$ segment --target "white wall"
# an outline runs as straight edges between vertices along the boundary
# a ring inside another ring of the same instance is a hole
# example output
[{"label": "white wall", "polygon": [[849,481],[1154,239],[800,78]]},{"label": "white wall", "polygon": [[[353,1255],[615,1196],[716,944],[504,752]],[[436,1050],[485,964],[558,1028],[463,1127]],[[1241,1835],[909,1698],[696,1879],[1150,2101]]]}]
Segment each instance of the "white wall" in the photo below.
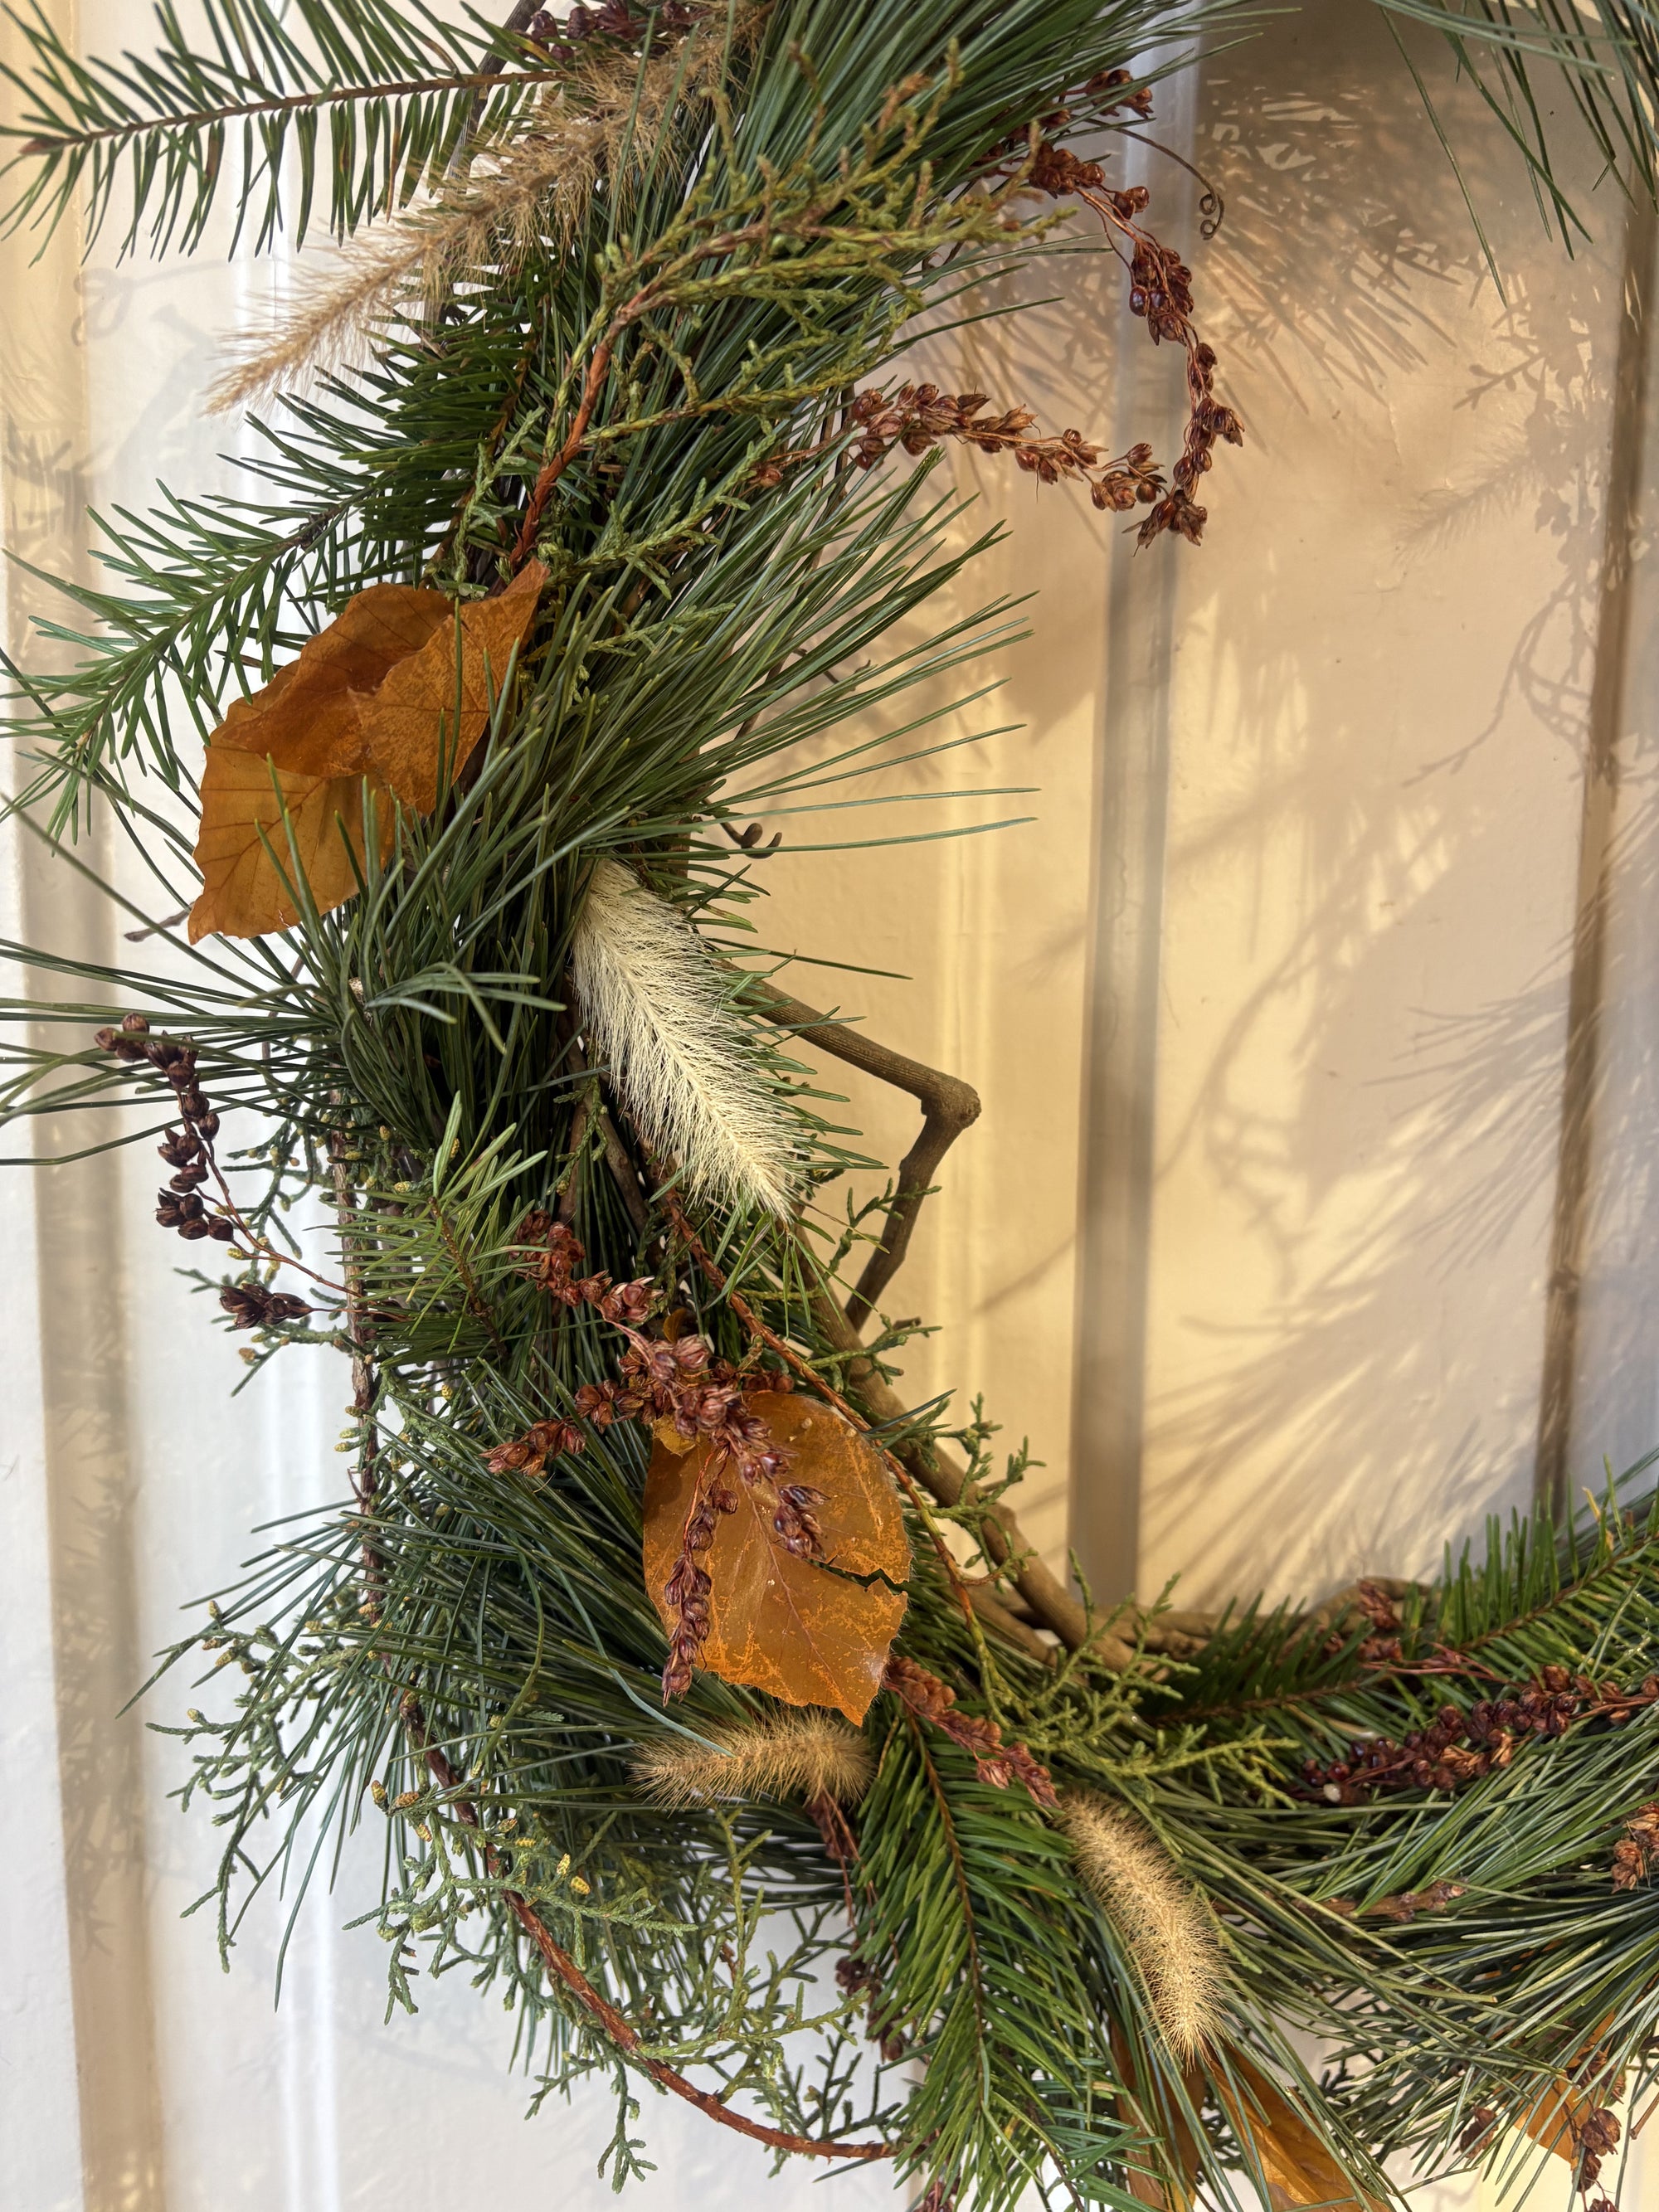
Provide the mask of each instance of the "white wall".
[{"label": "white wall", "polygon": [[[1659,1442],[1650,1317],[1655,1270],[1653,586],[1638,505],[1633,566],[1608,571],[1609,472],[1638,482],[1648,398],[1620,344],[1627,250],[1623,209],[1583,179],[1599,234],[1571,261],[1541,239],[1526,188],[1468,96],[1422,46],[1507,276],[1500,301],[1386,32],[1346,10],[1275,23],[1166,104],[1162,126],[1218,178],[1230,204],[1220,237],[1199,245],[1191,185],[1145,153],[1157,228],[1190,243],[1202,320],[1250,438],[1212,477],[1207,544],[1133,555],[1109,521],[987,462],[960,473],[1012,526],[963,599],[1036,589],[1037,641],[998,656],[1006,688],[977,718],[1023,726],[890,788],[1036,784],[1034,799],[943,801],[936,822],[1034,811],[1034,825],[988,838],[777,862],[771,942],[909,974],[908,985],[791,969],[793,988],[866,1013],[872,1031],[979,1085],[987,1117],[961,1144],[890,1304],[942,1325],[910,1360],[913,1389],[973,1390],[1044,1459],[1026,1518],[1055,1553],[1070,1528],[1102,1587],[1322,1588],[1364,1567],[1414,1570],[1530,1491],[1553,1248],[1577,1259],[1577,1336],[1558,1283],[1553,1320],[1577,1472]],[[177,1917],[210,1878],[214,1832],[168,1804],[180,1757],[119,1708],[187,1597],[229,1575],[255,1522],[331,1494],[344,1372],[321,1353],[229,1402],[234,1357],[198,1321],[149,1220],[149,1164],[126,1158],[3,1179],[1,1626],[7,1682],[3,2014],[6,2212],[331,2212],[337,2205],[599,2203],[602,2100],[523,2124],[526,2085],[504,2073],[510,2023],[459,1987],[428,1993],[420,2019],[382,2028],[379,1945],[337,1932],[363,1887],[307,1910],[272,2014],[276,1915],[259,1918],[223,1980],[207,1927]],[[196,403],[216,336],[281,275],[204,259],[185,270],[76,261],[67,237],[35,267],[7,246],[0,362],[5,541],[27,558],[88,574],[83,506],[144,503],[155,475],[198,492],[233,480]],[[1064,304],[931,347],[933,372],[1123,444],[1178,431],[1177,364],[1124,315],[1114,264],[1063,263]],[[1610,879],[1582,1201],[1564,1218],[1559,1167],[1568,1004],[1592,760],[1589,849]],[[760,2154],[650,2099],[651,2205],[744,2200],[764,2185]],[[8,853],[6,929],[107,949],[110,924],[58,863],[20,844]],[[909,1141],[913,1108],[837,1075],[889,1157]],[[133,35],[118,0],[88,0],[79,28],[89,46]],[[43,597],[15,571],[4,586],[11,651]],[[840,2180],[841,2204],[885,2200],[878,2177]]]}]

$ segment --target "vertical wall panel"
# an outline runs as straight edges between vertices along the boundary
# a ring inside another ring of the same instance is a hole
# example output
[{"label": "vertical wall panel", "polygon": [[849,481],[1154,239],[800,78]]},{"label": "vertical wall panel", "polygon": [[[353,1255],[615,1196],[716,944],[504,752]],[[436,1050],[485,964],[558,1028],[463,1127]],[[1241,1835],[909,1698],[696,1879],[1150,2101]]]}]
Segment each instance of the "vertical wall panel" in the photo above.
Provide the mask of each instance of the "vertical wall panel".
[{"label": "vertical wall panel", "polygon": [[1180,1571],[1193,1600],[1265,1583],[1277,1594],[1330,1587],[1365,1569],[1411,1573],[1531,1492],[1587,725],[1595,676],[1620,287],[1620,220],[1571,260],[1543,240],[1524,178],[1480,125],[1478,104],[1429,41],[1423,58],[1508,283],[1501,301],[1384,25],[1345,13],[1291,18],[1206,72],[1196,151],[1228,193],[1227,225],[1196,266],[1201,301],[1250,441],[1215,471],[1212,539],[1182,571],[1173,659],[1167,875],[1164,892],[1139,1581],[1150,1589]]}]

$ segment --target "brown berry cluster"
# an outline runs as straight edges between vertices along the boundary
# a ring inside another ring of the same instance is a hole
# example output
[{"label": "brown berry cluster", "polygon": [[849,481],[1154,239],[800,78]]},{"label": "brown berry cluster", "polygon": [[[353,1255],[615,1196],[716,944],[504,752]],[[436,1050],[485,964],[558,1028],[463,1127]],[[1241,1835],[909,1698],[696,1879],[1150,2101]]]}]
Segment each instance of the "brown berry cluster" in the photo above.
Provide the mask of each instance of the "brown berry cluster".
[{"label": "brown berry cluster", "polygon": [[289,1293],[279,1292],[257,1283],[225,1284],[220,1291],[219,1304],[230,1317],[233,1329],[248,1329],[268,1327],[303,1318],[310,1314],[313,1309],[303,1300]]},{"label": "brown berry cluster", "polygon": [[1659,1801],[1648,1801],[1624,1822],[1625,1834],[1614,1848],[1612,1869],[1613,1886],[1616,1890],[1632,1891],[1647,1881],[1655,1861],[1659,1858]]},{"label": "brown berry cluster", "polygon": [[486,1455],[485,1465],[495,1474],[520,1473],[532,1479],[543,1475],[548,1460],[566,1453],[579,1454],[584,1449],[585,1438],[581,1431],[570,1422],[557,1419],[536,1422],[524,1434],[495,1448]]},{"label": "brown berry cluster", "polygon": [[1097,213],[1109,234],[1116,232],[1129,246],[1130,307],[1146,323],[1154,343],[1172,342],[1185,349],[1188,416],[1182,453],[1140,526],[1137,541],[1143,547],[1168,530],[1197,545],[1207,516],[1192,494],[1212,465],[1217,440],[1237,446],[1243,442],[1243,428],[1235,411],[1216,398],[1212,382],[1218,356],[1193,328],[1191,272],[1177,254],[1145,230],[1138,219],[1150,203],[1146,189],[1108,190],[1100,163],[1081,161],[1066,149],[1044,143],[1037,150],[1028,175],[1030,186],[1052,197],[1078,196]]},{"label": "brown berry cluster", "polygon": [[[1093,76],[1079,90],[1066,96],[1067,103],[1038,118],[1035,128],[1042,135],[1037,158],[1060,152],[1048,142],[1060,132],[1075,125],[1084,128],[1128,112],[1145,122],[1153,117],[1152,94],[1148,88],[1128,90],[1135,83],[1132,71],[1118,67]],[[1022,161],[1029,154],[1031,133],[1030,129],[1005,139],[994,149],[993,158],[1006,171],[1010,162]],[[1103,173],[1098,163],[1076,163],[1078,169],[1098,183]]]},{"label": "brown berry cluster", "polygon": [[523,34],[559,62],[574,59],[578,46],[593,39],[606,40],[635,50],[644,42],[648,29],[675,33],[690,28],[705,9],[683,0],[663,0],[647,13],[629,8],[626,0],[599,0],[599,5],[585,5],[579,0],[562,21],[550,9],[538,10]]},{"label": "brown berry cluster", "polygon": [[1348,1758],[1324,1765],[1310,1759],[1304,1765],[1304,1795],[1335,1805],[1361,1804],[1378,1792],[1429,1789],[1452,1790],[1510,1763],[1519,1746],[1528,1739],[1559,1737],[1578,1721],[1600,1718],[1616,1727],[1659,1699],[1659,1675],[1647,1677],[1638,1688],[1628,1692],[1551,1664],[1534,1680],[1496,1698],[1475,1699],[1467,1713],[1448,1703],[1428,1728],[1410,1732],[1398,1742],[1378,1736]]},{"label": "brown berry cluster", "polygon": [[160,1072],[173,1090],[183,1127],[167,1129],[157,1152],[174,1172],[157,1195],[156,1222],[191,1242],[210,1237],[228,1243],[237,1235],[237,1224],[222,1213],[210,1214],[199,1190],[214,1169],[212,1146],[221,1124],[197,1079],[198,1051],[190,1043],[150,1035],[145,1017],[129,1013],[118,1029],[106,1027],[96,1031],[94,1041],[100,1048],[128,1063],[145,1061]]},{"label": "brown berry cluster", "polygon": [[636,1325],[645,1320],[656,1297],[653,1285],[646,1278],[615,1286],[605,1273],[579,1279],[576,1273],[585,1257],[583,1248],[568,1226],[538,1207],[526,1214],[513,1239],[520,1255],[519,1267],[556,1301],[570,1308],[584,1304],[593,1305],[605,1320],[618,1325]]},{"label": "brown berry cluster", "polygon": [[[1218,438],[1237,447],[1243,444],[1243,427],[1235,411],[1214,397],[1213,374],[1218,359],[1212,348],[1196,337],[1190,323],[1190,272],[1173,254],[1158,246],[1144,259],[1138,248],[1131,296],[1132,310],[1146,315],[1155,342],[1171,337],[1186,346],[1188,414],[1182,453],[1171,469],[1171,484],[1141,525],[1138,541],[1144,546],[1166,529],[1197,545],[1207,517],[1206,510],[1194,503],[1191,493],[1211,467]],[[1135,307],[1137,296],[1145,297],[1145,307]]]},{"label": "brown berry cluster", "polygon": [[1135,83],[1132,71],[1120,67],[1102,72],[1089,79],[1082,88],[1082,97],[1088,101],[1097,119],[1103,119],[1128,111],[1142,120],[1151,120],[1154,111],[1152,90],[1144,86],[1133,90],[1127,89]]},{"label": "brown berry cluster", "polygon": [[850,1996],[867,1996],[869,2002],[867,2039],[878,2045],[884,2061],[894,2064],[904,2056],[907,2046],[892,2018],[882,2007],[884,1984],[880,1968],[856,1955],[846,1955],[836,1963],[836,1980],[843,1991]]},{"label": "brown berry cluster", "polygon": [[860,468],[874,467],[896,445],[917,456],[951,437],[988,453],[1012,453],[1017,465],[1048,484],[1068,480],[1086,482],[1096,509],[1118,511],[1156,501],[1164,489],[1164,480],[1152,466],[1152,447],[1139,444],[1119,459],[1109,461],[1073,428],[1054,438],[1027,435],[1036,417],[1021,406],[988,415],[988,397],[977,392],[953,395],[927,383],[903,386],[890,397],[872,388],[855,396],[849,414],[860,430],[851,456]]},{"label": "brown berry cluster", "polygon": [[[1575,2163],[1574,2185],[1586,2195],[1599,2177],[1603,2160],[1617,2148],[1622,2132],[1615,2113],[1605,2106],[1586,2106],[1566,2094],[1553,2108],[1546,2106],[1542,2118],[1545,2141],[1551,2131],[1564,2134]],[[1467,2157],[1475,2158],[1490,2147],[1500,2118],[1494,2106],[1476,2106],[1460,2136],[1459,2148]],[[1617,2207],[1604,2196],[1584,2206],[1584,2212],[1617,2212]],[[1537,2125],[1535,2119],[1528,2122],[1529,2132]]]},{"label": "brown berry cluster", "polygon": [[1052,1809],[1059,1802],[1048,1772],[1023,1744],[1004,1744],[997,1723],[963,1713],[956,1708],[955,1693],[947,1685],[912,1661],[896,1654],[889,1659],[883,1686],[899,1698],[915,1716],[935,1727],[973,1757],[979,1778],[992,1787],[1008,1788],[1018,1782],[1038,1806]]},{"label": "brown berry cluster", "polygon": [[[678,1437],[709,1446],[664,1596],[675,1624],[663,1679],[665,1698],[684,1692],[710,1631],[712,1580],[698,1559],[712,1548],[720,1514],[735,1512],[740,1499],[726,1478],[728,1472],[768,1500],[773,1536],[782,1549],[799,1558],[822,1557],[821,1531],[813,1510],[823,1493],[785,1479],[792,1455],[774,1442],[768,1424],[747,1402],[757,1392],[789,1389],[788,1377],[769,1370],[743,1371],[714,1357],[706,1340],[692,1332],[648,1337],[641,1330],[657,1293],[646,1278],[617,1286],[603,1273],[582,1278],[583,1248],[568,1226],[538,1209],[525,1217],[514,1236],[522,1270],[562,1304],[590,1304],[628,1340],[618,1363],[621,1378],[580,1385],[574,1400],[577,1415],[602,1429],[621,1418],[671,1425]],[[569,1425],[545,1422],[493,1454],[490,1461],[539,1473],[547,1457],[575,1446],[561,1441]]]}]

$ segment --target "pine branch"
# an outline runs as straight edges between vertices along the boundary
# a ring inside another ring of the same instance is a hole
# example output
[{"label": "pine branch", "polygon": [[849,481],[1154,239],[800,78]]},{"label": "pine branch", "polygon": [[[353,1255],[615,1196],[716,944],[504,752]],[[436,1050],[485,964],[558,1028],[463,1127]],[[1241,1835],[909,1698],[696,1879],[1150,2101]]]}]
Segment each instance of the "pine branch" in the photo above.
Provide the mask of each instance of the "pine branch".
[{"label": "pine branch", "polygon": [[515,34],[447,26],[418,3],[398,8],[387,0],[297,0],[288,9],[261,0],[203,0],[206,46],[191,47],[171,8],[155,10],[160,44],[153,57],[82,62],[61,40],[36,3],[30,16],[6,9],[32,54],[27,70],[0,65],[25,102],[20,119],[0,129],[17,147],[6,173],[23,172],[1,222],[53,229],[83,187],[89,237],[101,230],[123,171],[130,177],[131,210],[122,250],[132,250],[147,223],[151,252],[195,248],[223,187],[234,194],[236,239],[253,222],[257,251],[269,246],[287,221],[283,172],[291,148],[299,165],[292,239],[302,244],[319,182],[319,126],[325,125],[330,228],[343,238],[380,210],[401,204],[441,176],[465,137],[501,137],[518,125],[536,93],[565,77]]}]

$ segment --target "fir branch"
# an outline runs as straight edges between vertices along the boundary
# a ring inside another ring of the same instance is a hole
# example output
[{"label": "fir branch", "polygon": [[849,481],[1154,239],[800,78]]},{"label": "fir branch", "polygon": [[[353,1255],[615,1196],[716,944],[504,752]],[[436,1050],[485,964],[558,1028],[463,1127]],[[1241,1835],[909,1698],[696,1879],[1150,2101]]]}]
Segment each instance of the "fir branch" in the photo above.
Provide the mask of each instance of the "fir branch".
[{"label": "fir branch", "polygon": [[259,250],[286,224],[283,171],[290,149],[298,158],[297,204],[291,218],[295,243],[303,243],[319,183],[319,124],[325,124],[331,227],[343,238],[384,206],[399,204],[442,174],[485,99],[479,131],[490,137],[514,128],[530,95],[566,76],[511,34],[447,25],[416,0],[404,9],[387,0],[202,0],[205,46],[192,47],[171,8],[155,11],[160,45],[152,57],[82,62],[61,40],[36,4],[31,15],[6,11],[31,53],[26,70],[0,66],[25,102],[20,119],[0,129],[17,147],[6,173],[23,172],[2,220],[8,229],[32,222],[49,234],[83,190],[89,236],[100,230],[124,169],[131,181],[125,251],[134,247],[147,221],[151,251],[198,244],[222,185],[230,186],[237,210],[236,236],[253,220]]}]

